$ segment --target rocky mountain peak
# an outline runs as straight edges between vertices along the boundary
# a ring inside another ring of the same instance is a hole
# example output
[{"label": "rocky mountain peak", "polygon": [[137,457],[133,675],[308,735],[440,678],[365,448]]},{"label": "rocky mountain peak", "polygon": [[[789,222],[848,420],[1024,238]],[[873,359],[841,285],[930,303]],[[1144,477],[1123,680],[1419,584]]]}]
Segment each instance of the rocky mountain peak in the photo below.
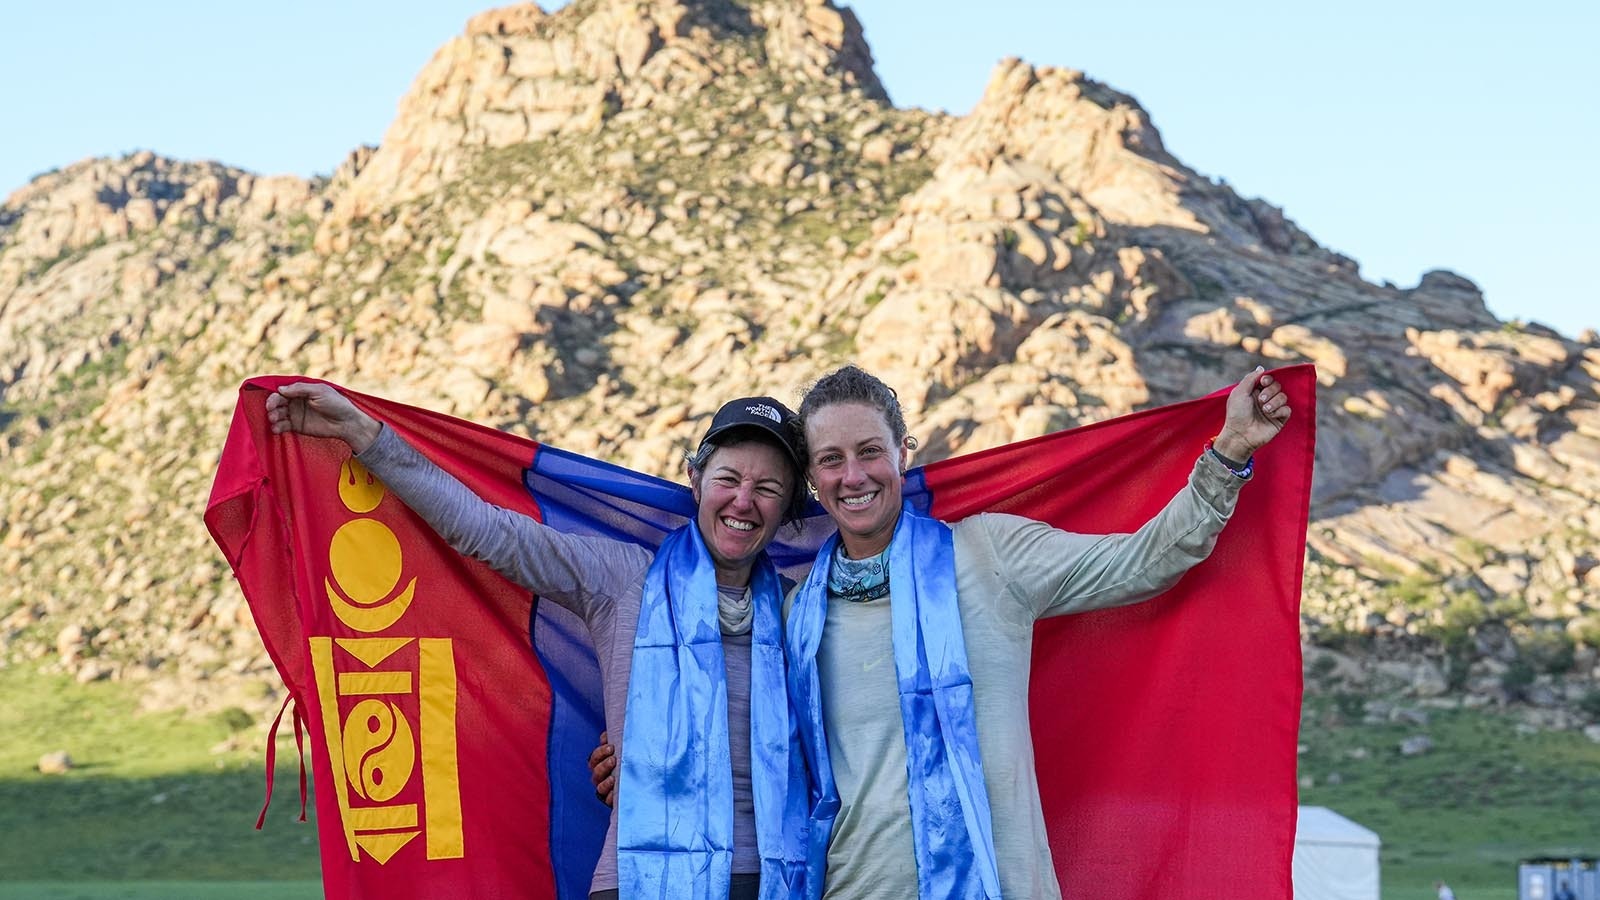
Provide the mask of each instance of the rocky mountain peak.
[{"label": "rocky mountain peak", "polygon": [[233,214],[257,220],[278,212],[290,211],[310,201],[314,187],[301,179],[286,176],[264,177],[216,163],[175,161],[144,150],[118,159],[89,159],[43,175],[11,194],[0,211],[0,250],[11,250],[0,263],[0,283],[20,280],[23,265],[39,266],[69,254],[164,227],[193,227]]},{"label": "rocky mountain peak", "polygon": [[996,65],[981,101],[956,129],[941,156],[954,165],[986,165],[994,159],[1028,162],[1057,173],[1064,185],[1110,219],[1135,228],[1175,229],[1208,234],[1234,244],[1280,254],[1310,254],[1355,273],[1354,263],[1321,248],[1271,204],[1239,197],[1231,188],[1194,171],[1169,152],[1148,114],[1134,97],[1095,81],[1076,70],[1033,66],[1013,58]]},{"label": "rocky mountain peak", "polygon": [[1111,216],[1131,224],[1166,224],[1195,229],[1199,221],[1178,202],[1182,187],[1192,174],[1166,152],[1159,134],[1135,99],[1092,81],[1078,71],[1052,67],[1035,67],[1012,57],[996,65],[980,101],[952,134],[944,157],[950,164],[988,166],[996,160],[1025,161],[1055,172],[1067,187]]},{"label": "rocky mountain peak", "polygon": [[489,11],[471,19],[464,34],[446,43],[419,74],[377,152],[338,199],[318,241],[318,249],[330,249],[349,220],[380,212],[394,202],[439,188],[461,173],[464,163],[476,151],[519,145],[562,134],[595,132],[608,119],[630,110],[667,114],[694,103],[708,86],[743,80],[759,91],[767,83],[806,85],[825,92],[852,91],[880,100],[887,97],[872,68],[872,56],[854,14],[825,0],[768,0],[743,4],[731,0],[579,0],[551,15],[528,3]]},{"label": "rocky mountain peak", "polygon": [[539,28],[545,22],[546,14],[536,3],[523,3],[510,6],[487,10],[468,20],[465,30],[466,37],[481,35],[493,38],[517,35],[535,37],[539,35]]}]

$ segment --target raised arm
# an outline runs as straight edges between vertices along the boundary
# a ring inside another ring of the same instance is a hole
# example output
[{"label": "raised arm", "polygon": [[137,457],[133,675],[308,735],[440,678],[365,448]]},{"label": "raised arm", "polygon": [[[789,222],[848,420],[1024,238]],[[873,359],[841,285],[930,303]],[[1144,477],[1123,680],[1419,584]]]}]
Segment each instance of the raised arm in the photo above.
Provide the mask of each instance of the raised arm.
[{"label": "raised arm", "polygon": [[356,453],[356,459],[459,553],[485,562],[512,581],[558,603],[590,621],[597,609],[634,584],[651,560],[649,551],[627,542],[565,534],[520,513],[488,503],[404,441],[398,434],[355,406],[335,389],[323,384],[299,383],[284,386],[267,399],[268,421],[275,433],[295,433],[344,440]]},{"label": "raised arm", "polygon": [[1254,453],[1278,434],[1290,416],[1289,399],[1278,382],[1258,367],[1234,387],[1227,398],[1225,419],[1210,449],[1198,459],[1186,485],[1146,524],[1132,534],[1087,535],[1063,531],[1042,523],[1011,516],[981,516],[977,522],[984,530],[983,549],[997,561],[997,571],[1006,572],[1010,589],[1035,618],[1128,604],[1153,597],[1175,585],[1182,575],[1209,555],[1233,511],[1241,487],[1249,478]]}]

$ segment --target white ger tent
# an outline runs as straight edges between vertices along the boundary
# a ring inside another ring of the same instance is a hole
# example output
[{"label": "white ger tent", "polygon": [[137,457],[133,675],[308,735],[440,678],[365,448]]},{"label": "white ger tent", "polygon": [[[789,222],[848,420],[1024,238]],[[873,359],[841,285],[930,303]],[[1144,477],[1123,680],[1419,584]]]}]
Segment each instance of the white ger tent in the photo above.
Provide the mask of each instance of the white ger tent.
[{"label": "white ger tent", "polygon": [[1380,840],[1376,833],[1324,807],[1299,806],[1293,865],[1294,900],[1380,900],[1379,856]]}]

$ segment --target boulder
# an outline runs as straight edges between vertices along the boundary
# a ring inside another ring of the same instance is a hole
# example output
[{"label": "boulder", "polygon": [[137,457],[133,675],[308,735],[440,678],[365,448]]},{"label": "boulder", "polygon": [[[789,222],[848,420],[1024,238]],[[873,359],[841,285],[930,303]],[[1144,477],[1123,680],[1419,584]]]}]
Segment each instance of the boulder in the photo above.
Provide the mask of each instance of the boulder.
[{"label": "boulder", "polygon": [[69,772],[74,766],[73,760],[68,752],[64,750],[58,750],[41,755],[37,762],[36,767],[41,774],[48,775],[60,775]]}]

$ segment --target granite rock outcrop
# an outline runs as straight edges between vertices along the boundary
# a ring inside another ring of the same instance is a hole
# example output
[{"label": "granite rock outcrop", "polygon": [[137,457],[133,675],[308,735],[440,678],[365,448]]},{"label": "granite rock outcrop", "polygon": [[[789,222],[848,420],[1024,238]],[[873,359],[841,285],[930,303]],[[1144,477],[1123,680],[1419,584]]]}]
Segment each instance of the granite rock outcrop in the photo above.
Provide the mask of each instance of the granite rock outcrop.
[{"label": "granite rock outcrop", "polygon": [[525,4],[478,15],[423,68],[380,147],[355,149],[329,179],[264,178],[231,167],[139,155],[82,161],[36,179],[0,204],[0,662],[44,662],[86,679],[142,680],[151,704],[258,702],[271,669],[239,595],[200,520],[239,381],[255,373],[298,372],[459,415],[668,477],[721,395],[749,391],[789,396],[843,361],[859,361],[902,389],[925,462],[1190,397],[1263,364],[1316,363],[1322,393],[1303,628],[1318,681],[1516,704],[1547,726],[1582,727],[1600,664],[1600,339],[1495,318],[1468,277],[1430,271],[1411,289],[1371,283],[1267,201],[1247,198],[1174,158],[1138,101],[1075,71],[1001,61],[976,109],[961,118],[893,106],[873,71],[870,48],[850,11],[825,0],[579,0],[551,15]]}]

